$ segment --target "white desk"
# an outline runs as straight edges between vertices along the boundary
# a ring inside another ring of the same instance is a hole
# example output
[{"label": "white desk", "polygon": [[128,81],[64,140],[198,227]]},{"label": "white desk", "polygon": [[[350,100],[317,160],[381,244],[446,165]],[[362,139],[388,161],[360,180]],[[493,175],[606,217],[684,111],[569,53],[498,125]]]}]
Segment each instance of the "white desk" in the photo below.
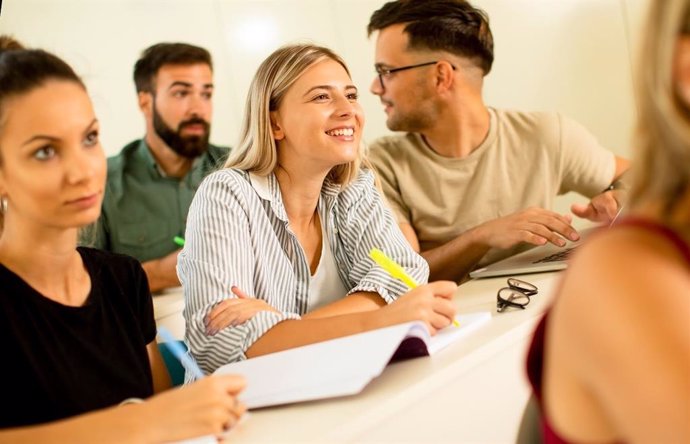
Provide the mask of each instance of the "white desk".
[{"label": "white desk", "polygon": [[[527,275],[524,279],[538,286],[539,292],[525,309],[496,313],[496,291],[507,284],[505,277],[471,281],[461,286],[455,299],[460,312],[491,311],[494,317],[487,325],[432,357],[414,359],[391,365],[361,393],[355,396],[254,410],[251,417],[230,433],[229,442],[476,442],[514,442],[522,411],[529,394],[524,365],[526,347],[536,322],[550,300],[557,280],[558,273]],[[323,371],[328,371],[328,364],[324,363]]]},{"label": "white desk", "polygon": [[157,326],[165,326],[176,339],[184,340],[185,324],[182,312],[184,308],[183,292],[181,287],[164,290],[164,291],[153,295],[154,316]]}]

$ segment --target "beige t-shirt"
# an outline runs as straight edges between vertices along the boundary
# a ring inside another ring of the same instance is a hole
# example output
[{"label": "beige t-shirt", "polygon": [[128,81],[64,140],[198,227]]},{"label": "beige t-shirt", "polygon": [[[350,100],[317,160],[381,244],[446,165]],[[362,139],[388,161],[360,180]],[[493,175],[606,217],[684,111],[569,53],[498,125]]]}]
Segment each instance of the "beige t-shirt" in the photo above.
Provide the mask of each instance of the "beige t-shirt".
[{"label": "beige t-shirt", "polygon": [[[589,198],[597,195],[612,182],[615,172],[615,155],[601,147],[593,135],[580,124],[557,113],[521,112],[490,109],[490,126],[488,135],[482,144],[466,158],[459,159],[443,157],[432,150],[418,133],[378,138],[370,146],[370,158],[380,177],[386,198],[398,221],[411,224],[417,234],[422,251],[434,248],[451,240],[460,234],[484,222],[534,206],[551,209],[556,196],[573,190]],[[479,264],[485,265],[524,249],[524,245],[508,250],[491,250]]]}]

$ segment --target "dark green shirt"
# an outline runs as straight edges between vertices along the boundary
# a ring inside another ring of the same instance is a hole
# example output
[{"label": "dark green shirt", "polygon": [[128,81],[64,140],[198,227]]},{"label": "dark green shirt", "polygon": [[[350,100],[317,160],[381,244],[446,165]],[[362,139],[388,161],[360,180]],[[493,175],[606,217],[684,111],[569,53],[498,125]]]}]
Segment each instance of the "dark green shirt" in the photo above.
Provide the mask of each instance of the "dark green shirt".
[{"label": "dark green shirt", "polygon": [[166,177],[158,167],[144,140],[137,140],[125,146],[119,154],[108,159],[107,181],[101,216],[96,229],[95,247],[132,256],[143,262],[163,257],[179,248],[173,241],[174,236],[184,236],[188,211],[194,194],[205,176],[222,165],[229,151],[228,149],[210,145],[206,153],[195,160],[191,169],[184,178]]}]

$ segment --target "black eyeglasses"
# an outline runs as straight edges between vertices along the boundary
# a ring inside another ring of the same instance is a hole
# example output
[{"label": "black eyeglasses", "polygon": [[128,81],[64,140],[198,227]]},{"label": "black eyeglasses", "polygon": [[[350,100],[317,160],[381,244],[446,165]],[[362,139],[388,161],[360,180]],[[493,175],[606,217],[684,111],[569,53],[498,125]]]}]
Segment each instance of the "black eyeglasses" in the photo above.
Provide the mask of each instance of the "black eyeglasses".
[{"label": "black eyeglasses", "polygon": [[538,288],[533,284],[514,278],[507,278],[508,287],[504,287],[498,290],[497,297],[497,311],[502,312],[505,308],[510,307],[525,309],[526,305],[530,303],[530,297],[538,293]]},{"label": "black eyeglasses", "polygon": [[[380,83],[382,89],[386,89],[385,88],[383,77],[391,74],[397,72],[411,69],[426,66],[432,65],[437,63],[440,61],[432,61],[428,62],[394,68],[386,68],[379,65],[375,65],[375,69],[378,75]],[[452,69],[456,70],[455,66],[451,64]]]}]

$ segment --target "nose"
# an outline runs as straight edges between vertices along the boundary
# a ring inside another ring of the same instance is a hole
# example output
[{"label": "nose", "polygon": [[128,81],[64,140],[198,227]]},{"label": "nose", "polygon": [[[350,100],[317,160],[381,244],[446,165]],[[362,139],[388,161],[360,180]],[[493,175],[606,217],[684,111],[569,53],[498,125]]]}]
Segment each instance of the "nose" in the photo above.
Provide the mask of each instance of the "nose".
[{"label": "nose", "polygon": [[208,116],[208,111],[210,107],[210,101],[206,98],[199,94],[190,94],[190,98],[188,110],[187,115],[194,116],[203,118],[206,120]]},{"label": "nose", "polygon": [[78,184],[88,180],[95,175],[95,165],[94,156],[90,156],[88,152],[81,147],[77,151],[76,149],[73,155],[69,156],[66,160],[66,178],[68,183],[73,184]]},{"label": "nose", "polygon": [[356,110],[354,103],[350,101],[347,97],[343,95],[337,99],[336,108],[336,114],[340,117],[348,117],[354,115]]},{"label": "nose", "polygon": [[383,94],[384,91],[383,84],[381,77],[377,75],[372,81],[372,82],[370,86],[370,92],[375,95],[379,96]]}]

